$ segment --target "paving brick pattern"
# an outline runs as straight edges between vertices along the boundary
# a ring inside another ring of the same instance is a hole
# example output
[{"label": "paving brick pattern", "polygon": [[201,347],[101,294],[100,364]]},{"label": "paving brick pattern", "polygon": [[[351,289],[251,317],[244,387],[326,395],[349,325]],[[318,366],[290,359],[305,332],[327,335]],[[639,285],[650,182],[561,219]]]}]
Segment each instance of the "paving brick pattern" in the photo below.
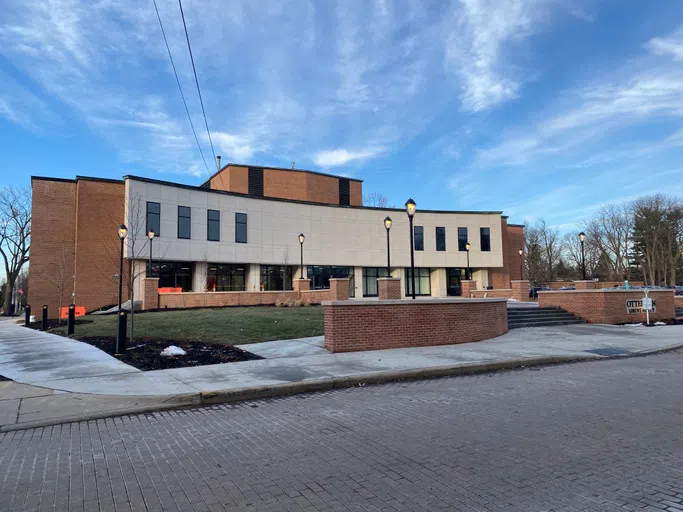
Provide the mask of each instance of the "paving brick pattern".
[{"label": "paving brick pattern", "polygon": [[8,433],[0,436],[0,510],[94,510],[271,511],[345,510],[397,511],[474,510],[567,511],[683,511],[683,395],[680,391],[683,352],[655,356],[551,367],[539,369],[357,388],[208,408],[107,419]]}]

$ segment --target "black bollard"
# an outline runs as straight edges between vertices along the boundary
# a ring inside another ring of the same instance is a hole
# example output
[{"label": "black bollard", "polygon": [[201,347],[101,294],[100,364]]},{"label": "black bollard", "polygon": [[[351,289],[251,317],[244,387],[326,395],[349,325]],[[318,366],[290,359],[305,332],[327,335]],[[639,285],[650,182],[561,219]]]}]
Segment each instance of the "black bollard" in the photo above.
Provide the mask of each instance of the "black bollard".
[{"label": "black bollard", "polygon": [[25,309],[25,326],[29,326],[30,322],[31,310],[31,306],[29,305],[27,305]]},{"label": "black bollard", "polygon": [[46,331],[48,327],[48,307],[47,305],[43,305],[42,311],[41,328],[42,331]]},{"label": "black bollard", "polygon": [[120,311],[118,315],[117,324],[117,330],[116,341],[115,354],[122,354],[126,352],[126,339],[127,319],[127,315],[126,311]]},{"label": "black bollard", "polygon": [[67,334],[69,336],[73,335],[74,334],[75,322],[75,306],[74,304],[70,304],[68,310]]}]

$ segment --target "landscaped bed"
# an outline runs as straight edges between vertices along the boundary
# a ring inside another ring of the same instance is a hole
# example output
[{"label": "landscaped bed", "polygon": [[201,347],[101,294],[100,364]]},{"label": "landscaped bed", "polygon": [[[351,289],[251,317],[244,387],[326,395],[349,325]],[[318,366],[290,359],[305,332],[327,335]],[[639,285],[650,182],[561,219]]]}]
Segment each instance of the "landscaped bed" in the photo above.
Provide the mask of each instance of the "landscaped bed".
[{"label": "landscaped bed", "polygon": [[[213,308],[167,311],[139,312],[134,314],[135,336],[126,353],[118,356],[121,361],[143,370],[152,370],[262,359],[260,357],[234,347],[232,345],[323,335],[323,317],[322,306],[311,307],[285,308],[267,307]],[[74,338],[92,345],[110,354],[114,354],[117,315],[89,315],[76,319]],[[48,324],[48,332],[66,336],[66,324],[51,320]],[[161,356],[162,350],[173,345],[182,348],[188,354],[176,356]],[[34,322],[30,327],[40,329],[40,322]],[[130,318],[129,314],[128,334],[130,334]]]}]

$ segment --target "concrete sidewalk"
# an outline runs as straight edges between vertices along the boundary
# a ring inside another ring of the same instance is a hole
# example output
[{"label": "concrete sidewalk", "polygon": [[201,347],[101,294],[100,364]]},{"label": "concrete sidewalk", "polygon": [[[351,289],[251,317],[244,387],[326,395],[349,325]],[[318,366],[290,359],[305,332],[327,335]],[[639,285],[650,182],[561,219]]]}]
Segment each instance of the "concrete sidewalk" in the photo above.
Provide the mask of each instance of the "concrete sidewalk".
[{"label": "concrete sidewalk", "polygon": [[[4,388],[0,388],[0,419],[0,430],[15,428],[33,421],[57,422],[61,419],[81,419],[173,407],[230,401],[408,378],[441,376],[551,363],[603,359],[607,357],[636,355],[683,346],[683,326],[644,327],[585,325],[517,329],[497,338],[480,342],[446,346],[332,354],[322,347],[322,337],[244,345],[245,349],[269,358],[264,360],[145,372],[130,367],[86,344],[12,325],[1,325],[0,330],[0,373],[20,383],[30,383],[32,387],[13,392],[28,394],[13,398],[5,396]],[[57,355],[54,359],[41,355],[47,345]],[[58,370],[60,358],[69,367],[69,372]],[[32,352],[40,353],[32,358]]]}]

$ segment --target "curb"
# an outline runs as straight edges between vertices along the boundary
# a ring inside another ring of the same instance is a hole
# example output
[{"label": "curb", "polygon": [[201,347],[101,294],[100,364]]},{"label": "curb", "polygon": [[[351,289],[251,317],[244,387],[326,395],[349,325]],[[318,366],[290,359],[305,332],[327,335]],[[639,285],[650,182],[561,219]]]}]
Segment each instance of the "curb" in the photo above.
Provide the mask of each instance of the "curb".
[{"label": "curb", "polygon": [[62,417],[49,420],[40,420],[18,424],[1,426],[0,433],[69,423],[130,415],[246,401],[258,399],[281,397],[312,392],[324,391],[407,380],[414,380],[478,374],[490,372],[551,365],[641,357],[654,354],[667,352],[683,348],[683,343],[631,353],[609,356],[601,356],[596,354],[567,356],[548,356],[456,366],[446,366],[368,373],[339,377],[328,377],[281,384],[240,388],[223,391],[200,392],[175,396],[155,404],[149,404],[123,409],[98,412],[83,416]]}]

